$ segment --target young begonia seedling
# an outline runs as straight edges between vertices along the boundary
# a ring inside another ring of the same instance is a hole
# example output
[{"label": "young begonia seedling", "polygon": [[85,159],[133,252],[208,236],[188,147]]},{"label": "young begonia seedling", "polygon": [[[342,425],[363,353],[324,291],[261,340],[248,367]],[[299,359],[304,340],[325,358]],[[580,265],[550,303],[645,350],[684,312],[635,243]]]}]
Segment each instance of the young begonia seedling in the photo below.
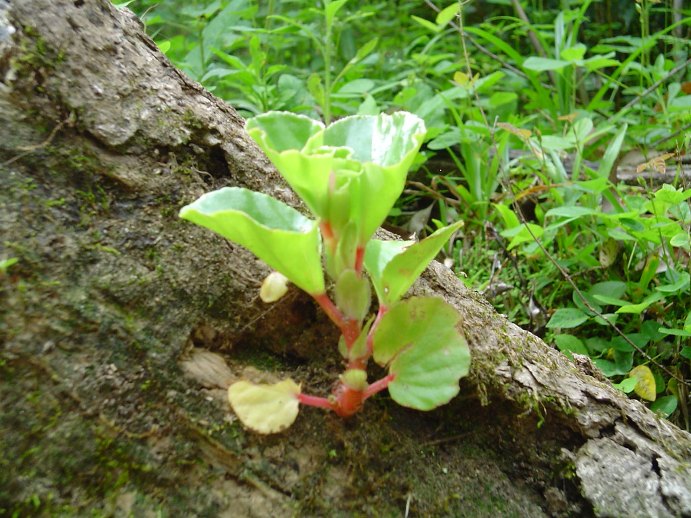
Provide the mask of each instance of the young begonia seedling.
[{"label": "young begonia seedling", "polygon": [[[249,428],[260,433],[276,433],[290,426],[298,416],[299,404],[324,408],[346,418],[360,410],[365,400],[386,388],[400,405],[427,411],[446,403],[459,392],[458,380],[469,372],[470,356],[468,346],[458,328],[460,316],[452,306],[435,296],[401,299],[461,223],[441,228],[420,242],[384,241],[372,238],[404,188],[407,172],[421,145],[426,131],[422,119],[403,111],[390,115],[347,117],[327,126],[303,116],[285,112],[270,112],[247,121],[246,129],[314,215],[313,220],[274,198],[241,188],[228,187],[206,194],[181,210],[180,217],[208,228],[230,240],[243,245],[278,272],[267,277],[261,291],[262,301],[273,302],[285,292],[285,278],[312,296],[342,333],[338,346],[346,367],[329,397],[304,394],[300,386],[290,379],[271,385],[240,381],[229,386],[228,399],[238,417]],[[389,371],[384,377],[369,384],[366,369],[370,358]],[[372,297],[370,280],[378,300],[377,316],[369,316]],[[330,281],[328,290],[322,265]]]}]

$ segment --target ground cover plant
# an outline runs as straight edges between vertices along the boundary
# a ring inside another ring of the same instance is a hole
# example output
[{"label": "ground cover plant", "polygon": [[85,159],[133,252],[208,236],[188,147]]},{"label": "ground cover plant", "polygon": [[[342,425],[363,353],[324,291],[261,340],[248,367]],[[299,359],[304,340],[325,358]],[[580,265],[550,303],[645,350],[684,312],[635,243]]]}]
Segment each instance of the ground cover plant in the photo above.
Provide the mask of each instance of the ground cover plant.
[{"label": "ground cover plant", "polygon": [[405,237],[421,237],[460,220],[465,224],[440,256],[468,286],[483,292],[497,309],[569,355],[585,355],[619,388],[680,425],[689,430],[688,378],[691,374],[690,199],[688,152],[691,122],[690,10],[679,1],[489,2],[380,1],[363,4],[341,0],[328,2],[260,2],[233,0],[188,2],[132,2],[129,6],[142,14],[151,35],[177,65],[249,117],[271,110],[286,110],[328,122],[356,114],[374,115],[405,110],[425,120],[424,145],[412,161],[413,172],[388,220]]}]

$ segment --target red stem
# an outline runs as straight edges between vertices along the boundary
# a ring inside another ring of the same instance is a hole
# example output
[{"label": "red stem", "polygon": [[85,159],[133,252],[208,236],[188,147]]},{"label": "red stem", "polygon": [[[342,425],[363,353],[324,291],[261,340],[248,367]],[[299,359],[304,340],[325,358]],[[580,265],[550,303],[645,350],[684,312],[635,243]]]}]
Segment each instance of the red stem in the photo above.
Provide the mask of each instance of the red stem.
[{"label": "red stem", "polygon": [[356,250],[355,265],[355,270],[358,275],[362,274],[363,267],[365,248],[359,245]]},{"label": "red stem", "polygon": [[302,404],[309,406],[321,408],[329,410],[335,410],[335,405],[330,399],[321,397],[308,395],[301,393],[297,395],[298,401]]},{"label": "red stem", "polygon": [[357,321],[346,318],[331,300],[326,293],[323,293],[318,295],[312,295],[315,300],[326,314],[339,329],[345,340],[347,348],[350,349],[356,340],[360,333],[360,327]]},{"label": "red stem", "polygon": [[395,379],[396,375],[394,374],[390,374],[385,377],[369,385],[363,392],[363,401],[383,390],[387,388],[390,383]]}]

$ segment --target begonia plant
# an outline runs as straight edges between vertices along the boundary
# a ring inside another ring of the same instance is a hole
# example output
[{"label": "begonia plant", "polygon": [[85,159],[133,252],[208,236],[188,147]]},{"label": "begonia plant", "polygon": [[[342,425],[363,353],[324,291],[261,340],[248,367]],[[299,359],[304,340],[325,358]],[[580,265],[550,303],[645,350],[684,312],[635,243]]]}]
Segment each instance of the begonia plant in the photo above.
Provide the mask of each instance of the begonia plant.
[{"label": "begonia plant", "polygon": [[[404,188],[407,173],[421,145],[426,131],[423,121],[410,113],[400,112],[389,115],[347,117],[327,126],[304,116],[285,112],[270,112],[248,120],[245,128],[312,213],[312,219],[268,195],[230,186],[206,194],[181,210],[180,217],[205,227],[249,249],[275,271],[262,286],[262,301],[273,302],[285,292],[286,279],[309,294],[341,331],[338,347],[345,367],[331,395],[325,397],[307,394],[290,378],[275,384],[256,384],[244,380],[232,384],[227,392],[231,406],[244,425],[262,434],[282,431],[295,421],[300,405],[320,407],[347,418],[360,410],[365,400],[385,389],[400,405],[426,411],[447,403],[459,392],[459,379],[467,374],[470,362],[469,349],[459,327],[460,316],[454,308],[438,297],[402,298],[461,223],[441,228],[422,241],[385,241],[373,238]],[[389,374],[369,384],[367,364],[371,358]],[[370,315],[373,285],[378,303],[376,315]]]}]

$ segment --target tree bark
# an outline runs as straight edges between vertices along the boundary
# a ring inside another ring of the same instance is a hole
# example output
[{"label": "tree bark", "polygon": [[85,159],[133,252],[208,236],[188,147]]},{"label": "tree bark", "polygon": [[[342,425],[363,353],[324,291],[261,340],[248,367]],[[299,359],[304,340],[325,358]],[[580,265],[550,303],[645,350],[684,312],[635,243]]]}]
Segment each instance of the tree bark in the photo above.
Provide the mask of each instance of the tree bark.
[{"label": "tree bark", "polygon": [[0,259],[18,258],[0,278],[2,320],[0,326],[0,514],[63,514],[244,516],[403,515],[590,516],[691,516],[691,436],[615,390],[584,360],[576,364],[496,313],[480,295],[463,287],[449,270],[434,262],[412,292],[442,296],[459,310],[473,355],[471,375],[461,383],[461,396],[435,412],[421,413],[399,407],[383,395],[373,398],[356,418],[346,421],[314,409],[303,409],[295,425],[283,434],[266,437],[244,432],[225,402],[225,387],[239,377],[274,379],[289,375],[324,395],[339,371],[335,330],[306,296],[294,290],[278,304],[266,307],[257,299],[258,286],[268,269],[246,251],[177,218],[179,208],[209,190],[232,184],[262,191],[299,208],[298,201],[247,135],[236,112],[175,69],[146,35],[137,18],[103,0],[24,0],[0,3],[0,227],[2,235]]}]

